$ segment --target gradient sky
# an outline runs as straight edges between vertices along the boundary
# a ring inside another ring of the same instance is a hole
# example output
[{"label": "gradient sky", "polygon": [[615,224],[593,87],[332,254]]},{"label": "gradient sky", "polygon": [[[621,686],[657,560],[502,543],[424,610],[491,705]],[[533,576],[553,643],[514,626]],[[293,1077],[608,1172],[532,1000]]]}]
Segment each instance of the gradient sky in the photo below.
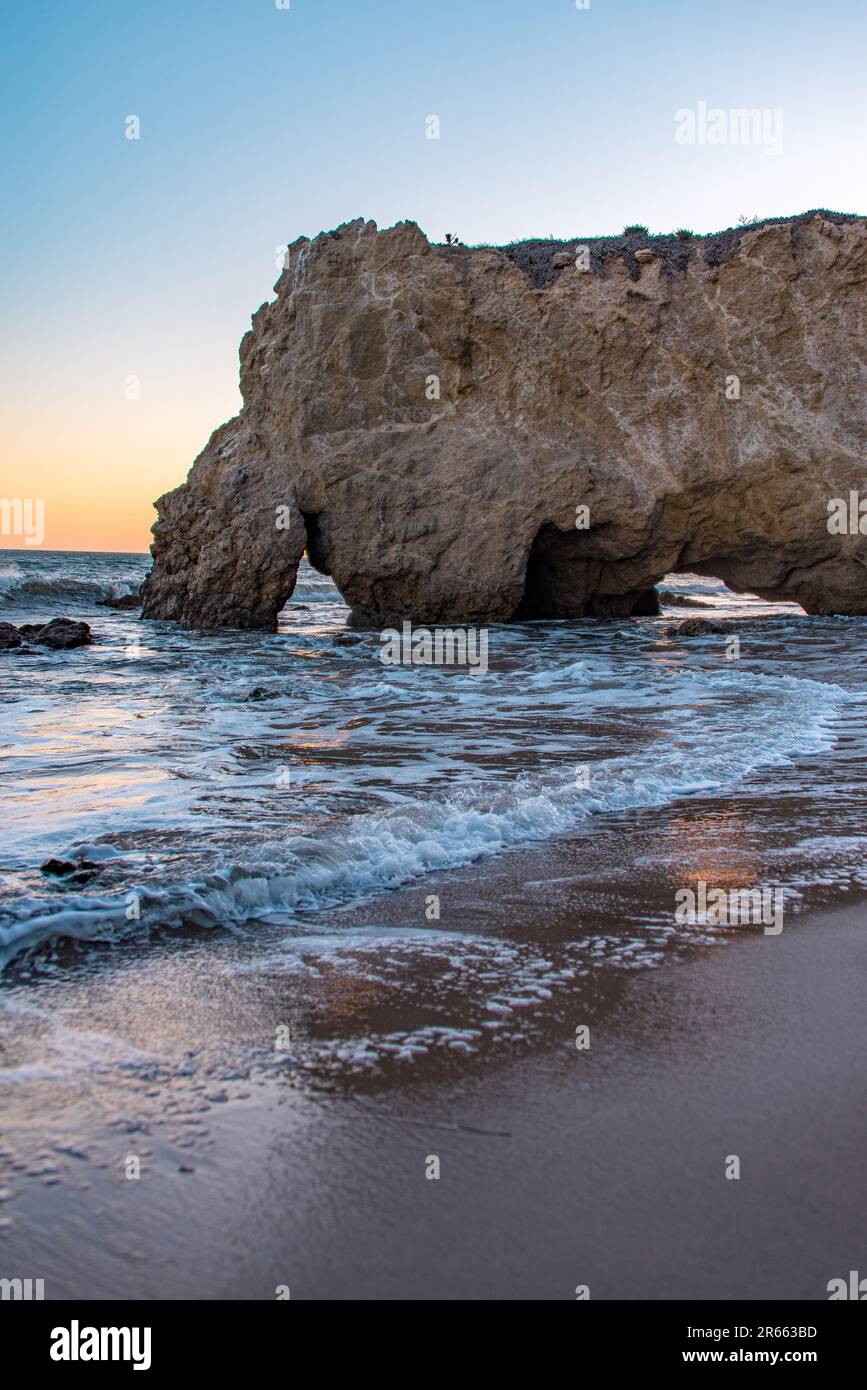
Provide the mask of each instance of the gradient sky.
[{"label": "gradient sky", "polygon": [[[265,0],[42,0],[4,7],[2,58],[4,193],[2,204],[2,377],[6,398],[0,437],[0,496],[45,498],[47,549],[146,550],[156,496],[181,482],[212,430],[239,409],[237,347],[254,310],[273,294],[278,246],[361,215],[385,226],[410,217],[435,241],[454,230],[466,243],[613,232],[636,220],[661,233],[683,225],[704,233],[734,224],[740,216],[789,214],[816,206],[865,213],[867,5],[861,0],[594,0],[582,11],[571,0],[293,0],[286,11]],[[754,147],[682,146],[674,141],[674,112],[703,100],[710,106],[782,108],[785,146],[778,155]],[[424,138],[427,115],[442,122],[439,141]],[[129,114],[141,120],[141,140],[124,138]],[[140,379],[140,400],[126,398],[129,376]],[[21,547],[21,537],[0,535],[0,546]]]}]

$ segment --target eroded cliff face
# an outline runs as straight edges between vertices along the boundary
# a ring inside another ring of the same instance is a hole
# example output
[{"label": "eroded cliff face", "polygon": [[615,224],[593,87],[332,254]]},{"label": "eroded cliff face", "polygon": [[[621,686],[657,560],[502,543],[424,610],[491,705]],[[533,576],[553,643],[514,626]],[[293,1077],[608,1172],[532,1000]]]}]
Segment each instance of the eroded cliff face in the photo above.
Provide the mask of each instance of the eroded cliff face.
[{"label": "eroded cliff face", "polygon": [[[360,220],[291,247],[272,302],[259,308],[240,347],[243,412],[214,433],[183,486],[161,498],[143,614],[193,625],[271,628],[292,591],[304,548],[317,568],[331,575],[361,624],[504,621],[520,617],[626,614],[652,609],[652,586],[669,571],[715,574],[736,589],[796,601],[813,613],[867,613],[867,535],[830,533],[828,501],[867,491],[867,220],[813,213],[713,239],[536,244],[532,252],[434,247],[413,222],[385,230]],[[574,251],[591,246],[590,270],[579,270]]]}]

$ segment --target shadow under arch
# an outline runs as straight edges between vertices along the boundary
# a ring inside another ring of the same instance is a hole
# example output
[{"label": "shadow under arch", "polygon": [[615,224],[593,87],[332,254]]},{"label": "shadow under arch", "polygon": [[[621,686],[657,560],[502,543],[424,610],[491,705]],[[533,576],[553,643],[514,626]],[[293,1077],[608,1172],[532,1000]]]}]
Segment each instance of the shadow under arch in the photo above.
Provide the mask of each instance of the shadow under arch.
[{"label": "shadow under arch", "polygon": [[632,577],[629,573],[631,561],[620,565],[607,559],[600,551],[599,544],[604,527],[567,531],[549,523],[540,528],[533,541],[528,555],[523,596],[512,616],[512,621],[582,617],[652,616],[659,612],[659,603],[653,580],[649,584],[643,574]]}]

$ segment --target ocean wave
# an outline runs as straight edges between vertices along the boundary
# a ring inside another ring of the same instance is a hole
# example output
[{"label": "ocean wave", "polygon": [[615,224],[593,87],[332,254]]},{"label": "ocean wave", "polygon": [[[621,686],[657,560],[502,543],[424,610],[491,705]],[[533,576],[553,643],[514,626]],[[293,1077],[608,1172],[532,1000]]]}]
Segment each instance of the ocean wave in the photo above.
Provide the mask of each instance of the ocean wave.
[{"label": "ocean wave", "polygon": [[116,601],[130,595],[137,594],[141,583],[138,579],[101,582],[67,575],[25,576],[17,565],[0,569],[0,597],[11,601],[22,595],[75,600],[88,600],[98,603]]},{"label": "ocean wave", "polygon": [[13,562],[0,562],[0,598],[4,597],[18,587],[23,577],[23,573],[20,567]]},{"label": "ocean wave", "polygon": [[[701,690],[710,696],[700,715],[673,725],[628,756],[607,758],[591,765],[586,787],[571,768],[521,776],[508,791],[476,784],[446,795],[410,802],[383,813],[362,813],[332,833],[297,837],[266,847],[259,862],[229,866],[191,882],[154,889],[129,883],[121,893],[102,897],[81,896],[61,906],[52,898],[11,908],[0,922],[0,966],[21,950],[62,937],[90,940],[112,939],[156,927],[215,927],[260,919],[293,920],[312,912],[393,889],[431,873],[461,867],[504,850],[568,834],[592,815],[663,806],[688,795],[734,786],[758,770],[792,762],[801,756],[826,752],[835,744],[831,723],[849,696],[839,686],[812,680],[727,670],[719,673],[687,672],[671,677],[678,699]],[[138,915],[129,920],[129,903],[134,898]]]}]

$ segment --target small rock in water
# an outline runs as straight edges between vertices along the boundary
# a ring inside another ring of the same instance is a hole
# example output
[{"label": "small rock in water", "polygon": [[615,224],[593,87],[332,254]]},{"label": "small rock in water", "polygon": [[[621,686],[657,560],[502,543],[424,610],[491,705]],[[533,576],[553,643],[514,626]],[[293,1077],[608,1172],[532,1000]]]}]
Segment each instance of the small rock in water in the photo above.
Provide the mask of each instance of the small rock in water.
[{"label": "small rock in water", "polygon": [[267,700],[279,697],[280,692],[275,689],[257,685],[250,690],[247,694],[242,697],[246,702]]},{"label": "small rock in water", "polygon": [[31,642],[46,646],[54,650],[66,650],[93,643],[93,639],[90,627],[88,623],[65,618],[56,618],[45,624],[24,624],[19,630],[21,636]]},{"label": "small rock in water", "polygon": [[5,622],[0,622],[0,650],[10,650],[18,648],[23,645],[23,637],[17,628],[12,624]]},{"label": "small rock in water", "polygon": [[363,641],[362,635],[352,632],[344,632],[336,635],[333,640],[333,645],[346,646],[353,646]]},{"label": "small rock in water", "polygon": [[41,867],[41,872],[59,875],[65,875],[76,871],[79,866],[71,862],[61,860],[54,858],[50,858],[43,863]]},{"label": "small rock in water", "polygon": [[100,606],[107,606],[116,609],[131,609],[141,607],[141,600],[138,592],[121,595],[116,597],[111,596],[95,600]]},{"label": "small rock in water", "polygon": [[714,607],[712,602],[676,592],[668,589],[658,589],[659,603],[674,606],[709,609]]},{"label": "small rock in water", "polygon": [[692,637],[737,631],[740,625],[733,620],[701,618],[696,617],[687,619],[675,624],[670,624],[664,629],[665,635],[673,637]]},{"label": "small rock in water", "polygon": [[82,860],[75,862],[54,858],[50,858],[41,865],[41,872],[59,877],[69,878],[70,882],[81,883],[86,882],[96,870],[97,866],[86,860]]}]

